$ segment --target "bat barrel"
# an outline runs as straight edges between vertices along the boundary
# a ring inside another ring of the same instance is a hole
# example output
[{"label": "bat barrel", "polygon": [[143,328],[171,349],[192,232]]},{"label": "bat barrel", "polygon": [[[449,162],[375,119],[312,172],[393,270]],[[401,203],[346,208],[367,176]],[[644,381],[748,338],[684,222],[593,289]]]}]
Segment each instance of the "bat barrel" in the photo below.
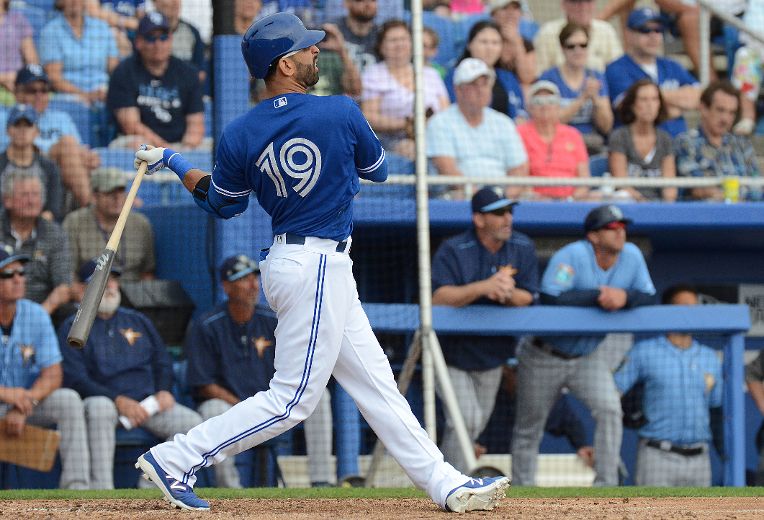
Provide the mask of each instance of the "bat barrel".
[{"label": "bat barrel", "polygon": [[79,308],[70,329],[67,339],[69,345],[76,348],[83,348],[86,343],[97,313],[109,276],[115,255],[115,251],[107,249],[97,258],[96,267],[87,286]]}]

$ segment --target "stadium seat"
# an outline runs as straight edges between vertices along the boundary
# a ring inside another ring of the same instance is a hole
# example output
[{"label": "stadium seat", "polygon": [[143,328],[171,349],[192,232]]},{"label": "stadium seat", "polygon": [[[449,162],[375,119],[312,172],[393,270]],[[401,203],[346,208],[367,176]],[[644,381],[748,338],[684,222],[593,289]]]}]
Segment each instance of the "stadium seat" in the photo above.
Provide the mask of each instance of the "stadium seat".
[{"label": "stadium seat", "polygon": [[[414,196],[414,186],[386,183],[381,184],[363,184],[361,187],[361,196],[368,197],[405,199],[412,199]],[[388,152],[386,158],[389,175],[413,175],[415,172],[415,166],[414,162],[404,157]]]},{"label": "stadium seat", "polygon": [[590,157],[589,161],[590,175],[593,177],[601,177],[607,172],[609,168],[608,159],[606,155],[595,155]]},{"label": "stadium seat", "polygon": [[[430,11],[423,11],[423,26],[433,29],[438,35],[440,39],[438,53],[432,61],[447,68],[453,66],[461,50],[457,45],[455,39],[455,23],[449,19],[438,15]],[[411,15],[409,11],[405,12],[405,21],[411,24]]]}]

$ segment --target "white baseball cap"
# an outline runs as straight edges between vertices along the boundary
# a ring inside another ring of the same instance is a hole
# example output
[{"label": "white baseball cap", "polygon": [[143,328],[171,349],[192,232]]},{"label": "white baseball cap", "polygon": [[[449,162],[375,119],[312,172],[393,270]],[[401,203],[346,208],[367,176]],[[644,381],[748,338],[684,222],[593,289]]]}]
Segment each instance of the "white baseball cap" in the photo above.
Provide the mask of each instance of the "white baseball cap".
[{"label": "white baseball cap", "polygon": [[503,8],[510,4],[517,4],[523,10],[523,2],[520,0],[490,0],[489,5],[490,11],[491,13],[496,10]]},{"label": "white baseball cap", "polygon": [[485,76],[495,79],[495,71],[482,60],[475,58],[466,58],[459,63],[454,72],[453,83],[455,86],[467,83],[471,83],[480,77]]},{"label": "white baseball cap", "polygon": [[527,97],[531,98],[537,95],[541,91],[548,91],[553,95],[559,98],[560,94],[559,88],[553,82],[546,80],[539,80],[532,84],[529,88],[527,93]]}]

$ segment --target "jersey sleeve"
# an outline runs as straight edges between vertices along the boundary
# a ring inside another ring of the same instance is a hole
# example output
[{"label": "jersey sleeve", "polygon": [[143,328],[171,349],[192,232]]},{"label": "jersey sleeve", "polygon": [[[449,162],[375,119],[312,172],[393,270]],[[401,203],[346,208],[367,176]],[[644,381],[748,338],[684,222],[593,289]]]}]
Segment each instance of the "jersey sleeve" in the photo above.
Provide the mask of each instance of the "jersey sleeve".
[{"label": "jersey sleeve", "polygon": [[33,308],[32,318],[33,326],[37,328],[38,343],[36,352],[37,364],[44,369],[59,363],[62,361],[62,357],[57,336],[52,324],[50,317],[40,308]]},{"label": "jersey sleeve", "polygon": [[644,293],[654,295],[656,291],[648,270],[645,260],[638,248],[633,244],[627,244],[631,255],[635,264],[635,271],[631,289],[637,290]]},{"label": "jersey sleeve", "polygon": [[348,119],[351,132],[355,136],[356,144],[354,155],[354,161],[359,177],[376,182],[383,182],[387,177],[387,166],[385,160],[385,151],[376,135],[363,115],[359,107],[350,100],[350,107]]},{"label": "jersey sleeve", "polygon": [[528,162],[528,157],[525,146],[517,130],[515,123],[509,118],[502,118],[506,127],[502,133],[507,142],[504,148],[504,167],[508,170],[515,168]]},{"label": "jersey sleeve", "polygon": [[642,348],[640,343],[637,343],[626,356],[623,363],[614,375],[615,384],[621,394],[625,394],[630,389],[641,379],[641,356]]},{"label": "jersey sleeve", "polygon": [[576,275],[573,255],[570,255],[570,248],[563,248],[553,255],[548,264],[543,276],[541,284],[541,292],[553,296],[557,296],[575,287],[575,277]]},{"label": "jersey sleeve", "polygon": [[452,286],[463,285],[462,278],[458,276],[459,266],[459,262],[454,253],[452,248],[448,243],[444,243],[437,251],[432,261],[432,288],[433,292],[443,286]]}]

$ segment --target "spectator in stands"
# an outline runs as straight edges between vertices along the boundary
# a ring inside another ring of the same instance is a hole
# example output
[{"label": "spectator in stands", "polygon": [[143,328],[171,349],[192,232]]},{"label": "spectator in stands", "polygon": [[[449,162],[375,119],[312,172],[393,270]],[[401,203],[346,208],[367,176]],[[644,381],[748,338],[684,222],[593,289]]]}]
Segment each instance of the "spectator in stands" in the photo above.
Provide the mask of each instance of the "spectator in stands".
[{"label": "spectator in stands", "polygon": [[[761,175],[756,155],[751,141],[748,137],[732,134],[731,130],[739,111],[739,92],[727,80],[720,80],[710,84],[703,90],[700,103],[700,126],[678,136],[674,142],[677,166],[677,175],[685,177],[709,177],[721,179],[728,176],[747,177],[757,177]],[[724,190],[718,186],[687,189],[684,194],[684,199],[695,200],[720,201],[726,200]],[[750,187],[741,187],[740,200],[760,200],[762,196],[761,189]]]},{"label": "spectator in stands", "polygon": [[562,29],[559,35],[559,42],[563,50],[564,64],[545,71],[539,79],[551,81],[560,89],[561,101],[560,122],[574,127],[582,134],[589,153],[594,154],[602,152],[605,144],[603,136],[608,134],[613,124],[613,115],[608,95],[607,84],[603,74],[586,66],[589,42],[589,32],[587,28],[573,23],[568,23]]},{"label": "spectator in stands", "polygon": [[[359,71],[363,74],[367,67],[378,62],[379,58],[376,51],[376,47],[378,39],[379,26],[375,20],[377,13],[377,0],[344,0],[347,11],[347,16],[337,19],[335,23],[343,36],[347,50]],[[395,21],[402,17],[396,17]]]},{"label": "spectator in stands", "polygon": [[68,112],[49,108],[50,94],[50,82],[42,67],[38,65],[29,65],[17,72],[15,92],[18,103],[32,105],[38,114],[38,134],[34,142],[39,151],[58,165],[64,187],[70,192],[72,198],[66,206],[80,207],[88,205],[91,199],[90,172],[100,164],[100,158],[98,154],[82,143],[82,139],[77,127]]},{"label": "spectator in stands", "polygon": [[[620,118],[624,125],[614,130],[609,137],[609,167],[611,175],[615,177],[651,178],[672,178],[676,176],[676,168],[671,136],[657,126],[666,118],[666,106],[658,86],[650,78],[643,78],[634,83],[627,91],[619,107]],[[678,197],[676,187],[658,188],[637,188],[627,187],[622,190],[634,201],[657,200],[672,202]]]},{"label": "spectator in stands", "polygon": [[[596,421],[594,441],[595,459],[595,486],[617,486],[620,447],[622,435],[622,413],[619,397],[605,352],[598,348],[604,336],[558,337],[539,337],[520,349],[517,377],[517,415],[513,435],[512,481],[516,485],[534,485],[538,450],[548,413],[564,386],[587,405]],[[610,312],[652,303],[655,290],[641,252],[635,245],[626,242],[626,226],[631,223],[615,205],[599,206],[588,213],[584,223],[586,238],[564,246],[552,256],[542,278],[541,287],[541,302],[550,305],[573,305],[599,308]]]},{"label": "spectator in stands", "polygon": [[[277,322],[271,310],[258,306],[260,290],[259,267],[255,261],[244,255],[235,255],[224,260],[220,268],[221,282],[227,299],[192,322],[186,335],[185,351],[189,362],[187,376],[195,398],[199,403],[198,410],[204,420],[220,415],[238,403],[262,391],[267,390],[274,373],[275,329]],[[330,459],[332,446],[331,400],[326,390],[316,410],[305,422],[305,434],[311,484],[315,486],[328,485],[332,480]],[[218,487],[241,487],[239,476],[234,464],[234,457],[216,465],[216,483]]]},{"label": "spectator in stands", "polygon": [[[750,395],[760,414],[764,415],[764,351],[760,351],[759,355],[745,366],[745,380]],[[764,486],[764,424],[762,424],[756,436],[756,445],[759,452],[759,462],[754,483],[757,486]]]},{"label": "spectator in stands", "polygon": [[[500,61],[502,50],[502,36],[499,28],[494,22],[485,20],[474,24],[469,32],[466,46],[458,62],[470,57],[482,60],[495,71],[496,79],[494,83],[490,107],[515,119],[527,119],[524,103],[522,90],[518,81],[514,74],[500,66]],[[453,70],[447,76],[445,81],[452,102],[455,101],[455,95],[453,81]]]},{"label": "spectator in stands", "polygon": [[62,377],[61,356],[54,329],[46,312],[37,304],[25,298],[25,266],[30,259],[28,255],[15,252],[11,246],[0,243],[0,327],[2,331],[3,354],[0,358],[0,416],[4,422],[5,435],[23,437],[25,424],[48,426],[56,425],[61,437],[59,448],[62,468],[60,486],[64,489],[86,489],[90,487],[88,458],[83,456],[88,450],[86,427],[82,401],[75,391],[61,387]]},{"label": "spectator in stands", "polygon": [[350,56],[346,48],[343,35],[336,25],[331,23],[326,23],[321,26],[326,34],[326,38],[317,44],[321,51],[318,57],[318,67],[321,72],[318,82],[313,88],[313,93],[319,95],[338,95],[343,94],[353,97],[360,96],[362,88],[360,73]]},{"label": "spectator in stands", "polygon": [[[410,30],[404,21],[392,20],[384,23],[379,32],[375,51],[381,62],[369,66],[362,72],[362,88],[361,107],[365,116],[387,150],[410,159],[414,159],[414,140],[413,129],[414,75],[412,60],[412,44]],[[427,67],[424,71],[424,97],[425,109],[431,113],[436,113],[448,106],[448,95],[443,81],[434,69]]]},{"label": "spectator in stands", "polygon": [[[73,265],[81,265],[101,253],[116,224],[118,217],[126,198],[126,177],[122,170],[115,168],[98,168],[93,173],[93,205],[79,209],[67,215],[63,222],[63,228],[67,234]],[[144,215],[136,211],[131,211],[127,217],[119,247],[114,262],[121,269],[122,279],[126,281],[154,279],[155,264],[154,234],[150,223]],[[73,285],[73,300],[80,301],[84,287],[76,281]]]},{"label": "spectator in stands", "polygon": [[522,2],[518,0],[490,0],[489,7],[492,19],[500,29],[503,40],[502,52],[500,62],[502,66],[514,74],[522,85],[530,85],[536,77],[536,62],[535,53],[532,41],[524,36],[521,31],[521,24],[523,17]]},{"label": "spectator in stands", "polygon": [[6,131],[10,139],[8,147],[0,156],[0,179],[14,171],[21,171],[36,175],[40,178],[45,192],[45,201],[41,215],[44,219],[60,221],[63,217],[63,190],[58,169],[52,162],[40,154],[35,147],[34,140],[39,133],[37,125],[37,114],[32,106],[19,104],[15,106],[11,111],[7,120]]},{"label": "spectator in stands", "polygon": [[[712,439],[709,408],[722,406],[722,366],[714,350],[696,341],[690,334],[669,333],[663,336],[641,340],[634,345],[614,377],[619,391],[624,394],[635,384],[644,383],[643,404],[646,424],[637,431],[640,439],[637,457],[636,486],[664,486],[707,487],[711,485],[711,466],[709,454],[709,443]],[[698,305],[698,293],[693,287],[678,284],[663,293],[662,303],[672,305]]]},{"label": "spectator in stands", "polygon": [[64,94],[70,94],[72,98],[88,105],[105,101],[109,76],[119,62],[119,54],[115,40],[107,23],[86,15],[85,0],[56,0],[56,7],[62,14],[48,22],[42,30],[40,41],[41,60],[54,91]]},{"label": "spectator in stands", "polygon": [[659,86],[668,110],[668,119],[662,123],[661,127],[674,137],[687,129],[682,111],[695,110],[698,106],[700,90],[697,80],[677,62],[661,56],[664,28],[660,14],[650,8],[640,8],[631,12],[628,19],[625,37],[628,52],[608,65],[606,71],[606,77],[611,101],[616,112],[627,89],[639,79],[649,77]]},{"label": "spectator in stands", "polygon": [[[66,304],[70,301],[70,288],[73,270],[65,233],[59,224],[50,221],[41,217],[45,194],[40,177],[32,172],[15,170],[3,176],[0,186],[4,210],[0,218],[0,241],[10,244],[15,244],[15,249],[20,253],[28,255],[31,260],[26,267],[26,297],[35,302],[40,303],[47,313],[54,316],[54,323],[66,316],[61,314],[67,312]],[[62,312],[56,314],[60,307]]]},{"label": "spectator in stands", "polygon": [[[404,3],[403,0],[376,0],[377,7],[375,7],[376,14],[373,18],[375,24],[380,25],[387,21],[394,19],[403,19],[405,15]],[[350,4],[357,0],[326,0],[324,10],[324,21],[336,20],[347,15],[353,10]]]},{"label": "spectator in stands", "polygon": [[605,70],[605,66],[622,54],[622,47],[615,30],[608,22],[594,19],[594,0],[561,0],[561,4],[565,17],[547,22],[542,25],[534,41],[536,52],[537,70],[539,74],[552,67],[562,65],[564,61],[564,56],[558,40],[559,34],[564,25],[571,22],[587,28],[589,32],[589,43],[587,64],[588,68],[601,72]]},{"label": "spectator in stands", "polygon": [[234,32],[241,35],[245,34],[247,30],[254,20],[259,17],[262,7],[262,0],[235,0],[234,5]]},{"label": "spectator in stands", "polygon": [[424,64],[433,68],[438,72],[441,78],[445,78],[447,71],[445,67],[433,61],[439,52],[440,38],[437,32],[432,28],[425,26],[423,29],[422,38],[423,44],[423,56]]},{"label": "spectator in stands", "polygon": [[166,19],[161,13],[151,12],[142,18],[136,36],[136,54],[121,62],[112,75],[109,85],[107,107],[114,116],[121,134],[109,146],[134,149],[144,143],[176,149],[209,149],[212,143],[204,138],[204,108],[202,98],[202,86],[197,79],[194,67],[171,55],[170,51],[173,37]]},{"label": "spectator in stands", "polygon": [[156,10],[166,18],[172,37],[172,55],[194,66],[198,71],[200,83],[204,81],[206,76],[206,68],[205,45],[197,28],[190,23],[180,18],[181,6],[181,0],[153,0]]},{"label": "spectator in stands", "polygon": [[[475,58],[465,58],[456,68],[453,79],[456,92],[456,103],[430,118],[427,128],[427,157],[431,159],[439,174],[463,177],[487,177],[524,176],[528,174],[527,158],[524,146],[511,119],[507,116],[488,107],[496,72],[482,61]],[[464,198],[462,186],[451,191],[452,198]],[[508,193],[515,193],[511,187]]]},{"label": "spectator in stands", "polygon": [[[119,268],[113,266],[86,345],[81,350],[68,347],[67,336],[75,316],[66,319],[57,332],[63,355],[64,385],[78,392],[83,399],[90,447],[91,486],[96,489],[113,489],[113,471],[116,429],[121,423],[123,427],[141,427],[163,439],[169,439],[176,434],[187,431],[201,422],[201,417],[191,409],[176,403],[172,393],[173,377],[172,359],[159,334],[149,319],[140,312],[122,307],[119,285]],[[91,260],[78,268],[78,280],[86,284],[95,272],[96,260]]]},{"label": "spectator in stands", "polygon": [[[476,304],[500,305],[510,307],[524,307],[532,304],[538,295],[538,263],[533,242],[529,237],[512,229],[512,212],[516,203],[501,197],[495,188],[487,187],[478,191],[471,199],[473,228],[442,243],[433,258],[432,267],[433,304],[460,307]],[[502,364],[514,354],[515,338],[479,336],[447,336],[440,339],[450,378],[453,384],[469,437],[475,443],[490,418],[502,376]],[[460,471],[468,471],[453,424],[446,413],[446,424],[441,445],[445,459]]]},{"label": "spectator in stands", "polygon": [[9,11],[10,0],[0,0],[0,105],[13,105],[15,102],[13,94],[17,71],[26,64],[38,64],[39,60],[33,37],[33,30],[23,14],[17,11]]},{"label": "spectator in stands", "polygon": [[[573,127],[560,123],[560,97],[559,90],[555,84],[549,81],[541,80],[533,84],[528,91],[530,120],[517,128],[523,141],[529,160],[529,175],[545,177],[590,177],[588,157],[584,141],[580,133]],[[558,186],[526,188],[520,195],[525,198],[582,200],[589,197],[589,187]]]},{"label": "spectator in stands", "polygon": [[126,57],[132,53],[132,43],[130,37],[130,32],[134,32],[137,29],[139,20],[145,13],[145,0],[87,0],[87,12],[89,16],[105,21],[111,28],[121,56]]},{"label": "spectator in stands", "polygon": [[[756,128],[758,118],[756,113],[757,103],[761,90],[762,80],[762,57],[764,57],[764,45],[741,31],[739,38],[741,45],[734,55],[734,66],[730,72],[730,77],[734,86],[741,91],[740,103],[741,107],[740,121],[734,126],[734,132],[740,135],[750,135]],[[759,30],[764,24],[764,1],[747,2],[743,21],[746,26],[754,30]]]}]

